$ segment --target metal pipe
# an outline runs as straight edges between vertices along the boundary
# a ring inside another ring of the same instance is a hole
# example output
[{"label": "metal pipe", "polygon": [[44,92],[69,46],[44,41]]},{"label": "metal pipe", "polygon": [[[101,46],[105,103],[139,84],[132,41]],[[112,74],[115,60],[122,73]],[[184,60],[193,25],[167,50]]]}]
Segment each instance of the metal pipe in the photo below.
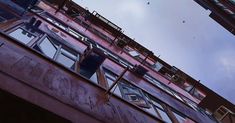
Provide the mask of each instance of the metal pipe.
[{"label": "metal pipe", "polygon": [[124,74],[128,71],[129,67],[128,65],[123,72],[121,74],[115,81],[111,86],[105,93],[106,96],[108,93],[110,93],[110,92],[115,86],[122,78]]}]

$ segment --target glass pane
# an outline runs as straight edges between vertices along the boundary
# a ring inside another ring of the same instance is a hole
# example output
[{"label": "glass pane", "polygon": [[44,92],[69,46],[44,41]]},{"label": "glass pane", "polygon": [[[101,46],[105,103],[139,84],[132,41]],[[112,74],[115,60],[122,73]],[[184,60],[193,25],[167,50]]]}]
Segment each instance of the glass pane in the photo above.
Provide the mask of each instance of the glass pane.
[{"label": "glass pane", "polygon": [[159,71],[163,66],[161,63],[157,62],[153,65],[153,68],[157,71]]},{"label": "glass pane", "polygon": [[60,54],[57,59],[58,62],[64,65],[69,68],[72,68],[75,63],[76,62],[65,55],[64,54]]},{"label": "glass pane", "polygon": [[98,80],[96,72],[91,76],[90,80],[95,83],[98,84]]},{"label": "glass pane", "polygon": [[[119,88],[119,86],[115,85],[115,87],[110,91],[113,92],[114,92],[114,94],[119,96],[122,97],[121,92]],[[114,91],[114,89],[115,89],[115,90]]]},{"label": "glass pane", "polygon": [[140,89],[129,84],[127,84],[124,80],[120,80],[123,82],[121,83],[120,84],[122,88],[122,94],[124,94],[124,98],[129,101],[141,107],[145,107],[145,108],[149,107],[149,106],[146,101],[143,94],[142,94]]},{"label": "glass pane", "polygon": [[164,110],[164,109],[161,104],[160,104],[157,102],[153,100],[152,99],[152,104],[157,107],[163,110]]},{"label": "glass pane", "polygon": [[172,122],[169,117],[166,113],[166,112],[163,111],[159,109],[157,109],[159,113],[161,116],[162,120],[163,120],[168,123],[172,123]]},{"label": "glass pane", "polygon": [[31,40],[35,38],[36,37],[26,31],[20,28],[17,29],[9,34],[10,36],[25,44],[29,43]]},{"label": "glass pane", "polygon": [[61,51],[63,54],[67,54],[65,55],[71,58],[71,59],[76,60],[77,56],[62,48]]},{"label": "glass pane", "polygon": [[113,80],[116,80],[117,76],[107,71],[105,71],[105,76]]},{"label": "glass pane", "polygon": [[150,107],[151,108],[142,108],[151,114],[158,117],[158,116],[155,110],[152,106],[151,104]]},{"label": "glass pane", "polygon": [[173,92],[173,93],[175,97],[183,102],[185,102],[183,100],[177,93]]},{"label": "glass pane", "polygon": [[186,119],[182,116],[174,112],[173,113],[178,121],[180,123],[185,123]]},{"label": "glass pane", "polygon": [[140,54],[136,51],[130,51],[129,54],[134,57],[140,56],[138,55]]},{"label": "glass pane", "polygon": [[42,52],[46,55],[51,58],[53,58],[54,54],[55,56],[56,50],[56,49],[52,43],[48,38],[45,38],[40,45],[39,45]]},{"label": "glass pane", "polygon": [[109,88],[110,86],[111,88],[111,86],[114,82],[114,80],[113,80],[108,77],[106,78],[107,80]]}]

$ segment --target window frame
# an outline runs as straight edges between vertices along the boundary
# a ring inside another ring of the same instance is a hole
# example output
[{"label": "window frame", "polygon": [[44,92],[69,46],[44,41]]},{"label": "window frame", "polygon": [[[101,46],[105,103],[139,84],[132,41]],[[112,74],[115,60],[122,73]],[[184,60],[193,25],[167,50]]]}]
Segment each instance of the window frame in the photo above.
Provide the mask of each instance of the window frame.
[{"label": "window frame", "polygon": [[[168,115],[168,117],[171,122],[172,123],[173,123],[173,121],[170,114],[168,113],[167,106],[156,98],[155,97],[148,95],[150,94],[145,93],[145,96],[149,99],[147,99],[149,102],[151,106],[151,108],[152,106],[155,112],[158,116],[155,116],[166,122],[163,118],[161,114],[158,110],[160,110],[166,114],[167,117]],[[156,106],[155,102],[156,103],[158,104]],[[159,107],[160,104],[161,107]],[[154,101],[155,103],[153,103]]]},{"label": "window frame", "polygon": [[[137,96],[140,96],[142,98],[145,103],[146,107],[150,107],[150,106],[142,90],[143,89],[141,89],[133,84],[129,82],[125,79],[123,78],[116,84],[118,85],[115,85],[114,89],[110,90],[116,95],[119,96],[123,99],[141,108],[145,106],[141,106],[137,104],[139,102],[134,103],[136,102],[129,100],[126,94],[125,94],[123,90],[124,85],[127,85],[124,87],[132,88],[133,90],[133,88],[137,90],[138,91],[140,95]],[[104,67],[103,68],[104,74],[103,74],[105,79],[106,85],[106,87],[110,88],[108,87],[112,86],[108,84],[109,82],[108,83],[108,78],[112,79],[113,81],[114,82],[118,77],[119,76],[110,70]],[[120,94],[122,95],[119,95],[115,94],[115,92],[118,87],[120,91]],[[109,77],[110,74],[113,78]],[[108,76],[106,75],[108,72]],[[139,101],[141,101],[140,99]],[[113,79],[114,78],[116,79]]]},{"label": "window frame", "polygon": [[[196,122],[195,121],[189,117],[178,111],[175,109],[169,107],[168,111],[169,110],[169,112],[171,114],[172,118],[174,118],[174,121],[178,123],[182,123],[182,122],[180,122],[176,115],[180,116],[181,118],[183,118],[185,121],[190,120],[192,123],[198,123]],[[183,123],[187,123],[187,122],[183,122]],[[176,114],[176,115],[175,115]]]},{"label": "window frame", "polygon": [[[63,44],[63,43],[58,41],[52,37],[51,37],[45,33],[42,38],[33,45],[32,44],[32,48],[38,52],[46,57],[47,57],[58,63],[67,68],[76,71],[74,72],[78,72],[79,66],[78,64],[80,60],[81,53],[66,45],[67,44]],[[43,53],[42,53],[34,48],[36,46],[40,48],[40,45],[46,38],[51,42],[54,47],[55,47],[56,51],[52,59],[51,57],[50,57]],[[72,59],[73,60],[74,60],[74,66],[75,64],[74,68],[70,67],[70,68],[65,65],[64,64],[59,62],[58,59],[59,55],[61,55],[62,54],[71,59],[71,58],[71,57],[66,54],[67,53],[62,53],[62,49],[63,49],[72,54],[77,57],[76,58],[76,59]],[[58,46],[59,47],[54,46],[56,43]]]},{"label": "window frame", "polygon": [[[68,49],[68,46],[64,45],[65,44],[60,43],[60,46],[59,46],[55,55],[55,56],[54,60],[59,63],[70,69],[77,71],[78,71],[78,65],[80,58],[81,54],[75,51],[72,51],[73,53],[69,52],[74,49]],[[58,59],[61,54],[62,56],[62,54],[70,59],[74,61],[74,68],[72,68],[72,65],[70,68],[65,65],[64,64],[59,62]],[[62,49],[63,49],[72,54],[76,57],[75,59],[71,58],[68,54],[64,53],[63,53]],[[76,52],[76,56],[74,53],[74,52]]]},{"label": "window frame", "polygon": [[[52,40],[51,40],[47,34],[44,34],[43,36],[39,41],[35,42],[35,43],[32,47],[33,49],[39,52],[41,53],[39,54],[42,54],[47,57],[48,57],[49,59],[50,57],[43,53],[42,53],[39,51],[33,48],[37,45],[40,49],[40,45],[47,37],[49,41],[52,42],[54,41]],[[58,51],[58,50],[54,45],[53,43],[51,44],[55,47],[56,51],[53,57],[53,58],[50,59],[53,59],[54,60]]]},{"label": "window frame", "polygon": [[[30,27],[30,29],[27,29],[26,27],[26,23],[21,23],[21,24],[14,26],[16,27],[11,28],[6,31],[7,35],[14,39],[18,42],[22,44],[26,45],[30,47],[36,42],[39,40],[41,35],[43,35],[42,33],[38,31],[32,32]],[[29,43],[23,43],[25,42],[21,41],[15,37],[11,36],[10,34],[16,31],[17,30],[20,29],[32,35],[33,36],[35,37],[28,42]]]}]

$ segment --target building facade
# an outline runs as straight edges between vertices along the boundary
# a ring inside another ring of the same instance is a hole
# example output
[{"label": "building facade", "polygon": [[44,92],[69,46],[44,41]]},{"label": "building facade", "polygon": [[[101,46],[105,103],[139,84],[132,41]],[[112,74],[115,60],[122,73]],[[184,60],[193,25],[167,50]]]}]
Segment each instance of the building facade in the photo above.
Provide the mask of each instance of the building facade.
[{"label": "building facade", "polygon": [[170,65],[156,56],[150,51],[126,35],[122,33],[122,29],[95,11],[90,12],[70,0],[0,0],[0,84],[0,90],[1,112],[0,122],[33,122],[92,123],[181,123],[235,123],[234,113],[235,108],[233,104],[206,87],[176,67]]},{"label": "building facade", "polygon": [[206,9],[211,11],[210,17],[220,24],[221,25],[230,32],[235,35],[235,0],[193,0],[195,1]]}]

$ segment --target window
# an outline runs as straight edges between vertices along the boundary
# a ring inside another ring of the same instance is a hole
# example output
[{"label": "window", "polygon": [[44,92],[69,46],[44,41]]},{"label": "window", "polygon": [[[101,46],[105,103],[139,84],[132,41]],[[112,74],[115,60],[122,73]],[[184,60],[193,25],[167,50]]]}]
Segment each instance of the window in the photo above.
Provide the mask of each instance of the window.
[{"label": "window", "polygon": [[34,50],[35,49],[40,52],[51,58],[53,58],[55,55],[58,47],[55,43],[51,42],[53,41],[51,40],[47,37],[39,44],[34,46]]},{"label": "window", "polygon": [[72,68],[74,66],[75,62],[74,60],[62,53],[58,56],[57,61],[62,64],[63,64],[67,67]]},{"label": "window", "polygon": [[130,51],[129,54],[134,57],[137,57],[141,55],[136,51],[132,50],[134,51]]},{"label": "window", "polygon": [[65,66],[69,68],[75,69],[75,64],[77,60],[78,62],[79,56],[78,54],[74,54],[70,51],[69,50],[62,47],[60,50],[60,52],[58,56],[57,57],[56,61],[57,61]]},{"label": "window", "polygon": [[220,106],[215,112],[213,115],[214,115],[216,119],[220,121],[220,120],[224,120],[223,119],[228,113],[232,113],[232,111],[231,111],[224,106]]},{"label": "window", "polygon": [[179,123],[196,123],[187,117],[183,115],[182,115],[179,113],[175,111],[172,111],[175,117]]},{"label": "window", "polygon": [[[110,71],[106,69],[104,69],[106,81],[107,81],[108,87],[112,87],[111,86],[117,78],[118,76],[113,73]],[[116,86],[110,91],[117,95],[121,97],[122,97],[120,89],[118,85],[114,85]]]},{"label": "window", "polygon": [[62,24],[63,23],[59,20],[55,18],[51,15],[50,14],[45,12],[44,14],[45,18],[46,19],[52,23],[54,24],[61,29],[66,31],[68,27],[66,25]]},{"label": "window", "polygon": [[119,60],[119,62],[122,66],[127,67],[132,65],[128,65],[130,64],[122,60]]},{"label": "window", "polygon": [[[148,99],[148,100],[151,105],[152,106],[148,109],[144,109],[149,112],[150,110],[151,112],[149,113],[153,114],[164,121],[168,123],[172,123],[171,119],[169,117],[166,112],[166,111],[162,105],[158,100],[151,96],[147,94],[145,94]],[[153,108],[155,112],[154,111],[153,113],[151,108]]]},{"label": "window", "polygon": [[185,97],[183,97],[183,99],[186,103],[186,104],[196,111],[198,111],[199,108],[196,103]]},{"label": "window", "polygon": [[127,83],[128,82],[124,80],[120,80],[121,82],[120,81],[119,85],[121,92],[123,98],[131,102],[132,103],[133,103],[140,107],[145,108],[149,108],[149,105],[146,100],[145,96],[144,96],[142,91],[138,88],[132,85]]},{"label": "window", "polygon": [[35,38],[37,36],[35,36],[29,32],[21,28],[19,28],[13,31],[14,32],[9,33],[10,36],[25,44],[27,44]]},{"label": "window", "polygon": [[72,29],[68,28],[68,32],[72,35],[81,40],[84,41],[86,38],[76,31]]},{"label": "window", "polygon": [[117,78],[118,76],[113,73],[110,71],[106,69],[104,69],[105,73],[105,76],[107,81],[108,87],[112,87],[111,86]]},{"label": "window", "polygon": [[42,41],[37,43],[33,48],[38,51],[52,59],[63,65],[68,68],[70,68],[74,70],[77,68],[76,63],[79,59],[79,54],[74,51],[66,46],[58,42],[51,38],[47,37],[45,37]]},{"label": "window", "polygon": [[98,84],[99,83],[98,80],[97,72],[96,72],[91,76],[90,80],[95,83]]},{"label": "window", "polygon": [[181,96],[177,93],[173,91],[172,90],[173,95],[179,100],[183,102],[184,102],[184,101]]},{"label": "window", "polygon": [[193,88],[193,85],[187,82],[186,81],[183,85],[183,89],[188,92]]},{"label": "window", "polygon": [[203,100],[204,96],[205,97],[207,96],[201,91],[195,87],[193,87],[190,91],[189,93],[195,97],[200,100]]},{"label": "window", "polygon": [[173,113],[178,121],[180,123],[185,123],[186,120],[185,117],[182,116],[177,113],[173,112]]},{"label": "window", "polygon": [[[149,107],[149,105],[147,103],[142,91],[138,88],[132,85],[127,83],[128,82],[124,80],[120,80],[120,82],[116,85],[115,86],[111,91],[112,92],[117,95],[132,103],[136,104],[137,106],[144,107]],[[105,76],[107,83],[108,87],[112,87],[111,86],[118,77],[117,75],[110,71],[106,69],[105,70],[104,68]]]},{"label": "window", "polygon": [[151,76],[147,74],[145,74],[144,77],[146,79],[150,82],[157,86],[158,87],[164,90],[165,90],[165,86],[162,84],[157,80]]},{"label": "window", "polygon": [[157,62],[152,66],[154,70],[159,71],[163,66],[161,63]]}]

